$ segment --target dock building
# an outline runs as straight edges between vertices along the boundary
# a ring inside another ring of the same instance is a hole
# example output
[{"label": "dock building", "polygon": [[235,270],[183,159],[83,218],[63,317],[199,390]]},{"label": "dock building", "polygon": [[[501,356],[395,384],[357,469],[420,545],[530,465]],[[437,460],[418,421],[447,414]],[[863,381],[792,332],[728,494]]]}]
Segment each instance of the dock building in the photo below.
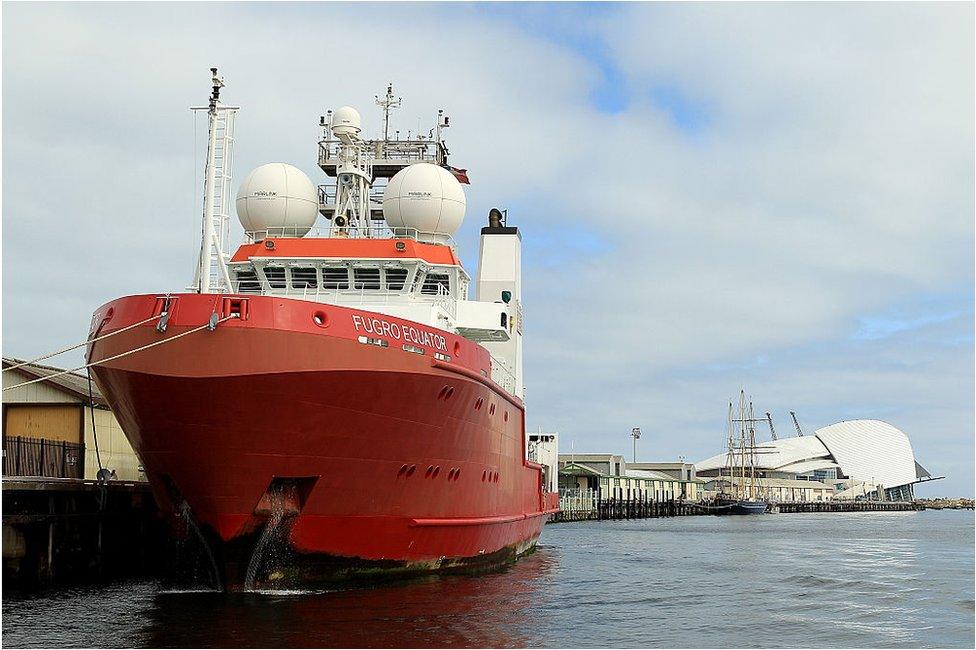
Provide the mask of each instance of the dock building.
[{"label": "dock building", "polygon": [[[75,373],[56,376],[63,369],[37,364],[29,364],[6,370],[23,362],[17,359],[3,357],[2,381],[4,390],[2,410],[3,476],[66,478],[95,480],[99,469],[99,457],[103,467],[115,473],[114,478],[127,481],[144,481],[140,460],[130,445],[113,413],[96,385],[92,382],[90,398],[87,376]],[[11,389],[5,389],[34,380],[39,381]],[[95,432],[98,445],[96,450]]]},{"label": "dock building", "polygon": [[[627,463],[623,456],[615,454],[572,454],[559,454],[559,489],[561,496],[590,496],[600,499],[669,501],[674,500],[697,501],[704,482],[695,477],[693,468],[669,467],[690,464],[676,463]],[[667,465],[668,472],[650,468],[657,465]]]},{"label": "dock building", "polygon": [[[833,424],[817,430],[812,436],[799,436],[768,441],[757,445],[755,457],[756,472],[774,500],[784,501],[791,500],[807,501],[844,499],[873,499],[895,501],[908,501],[914,499],[914,484],[937,479],[918,463],[907,435],[892,425],[878,420],[851,420]],[[727,472],[727,453],[722,453],[695,463],[696,475],[709,481],[709,488],[718,489]]]}]

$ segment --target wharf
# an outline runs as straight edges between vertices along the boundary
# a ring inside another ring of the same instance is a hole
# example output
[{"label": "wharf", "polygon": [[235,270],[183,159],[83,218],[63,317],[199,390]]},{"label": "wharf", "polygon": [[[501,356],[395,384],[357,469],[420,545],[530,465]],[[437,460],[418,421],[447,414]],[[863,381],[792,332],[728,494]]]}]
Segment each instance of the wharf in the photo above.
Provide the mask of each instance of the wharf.
[{"label": "wharf", "polygon": [[4,476],[2,481],[3,579],[4,585],[28,589],[55,583],[80,582],[116,576],[146,575],[158,570],[161,541],[166,539],[164,528],[147,483],[134,481],[112,481],[101,483],[91,480],[64,478]]},{"label": "wharf", "polygon": [[707,507],[699,503],[679,499],[655,500],[594,499],[584,505],[589,507],[576,507],[564,508],[550,516],[551,523],[591,520],[618,520],[671,517],[708,514]]},{"label": "wharf", "polygon": [[[550,516],[550,523],[581,521],[621,520],[698,515],[716,515],[718,509],[705,502],[694,502],[683,500],[634,500],[600,499],[596,498],[581,504],[576,500],[569,501],[566,507]],[[917,502],[895,501],[815,501],[813,502],[783,502],[774,504],[769,511],[773,513],[869,512],[913,511],[924,510],[925,506]]]},{"label": "wharf", "polygon": [[914,511],[923,509],[914,502],[902,501],[848,501],[799,502],[787,502],[775,504],[775,508],[781,513],[806,513],[829,512],[865,512]]}]

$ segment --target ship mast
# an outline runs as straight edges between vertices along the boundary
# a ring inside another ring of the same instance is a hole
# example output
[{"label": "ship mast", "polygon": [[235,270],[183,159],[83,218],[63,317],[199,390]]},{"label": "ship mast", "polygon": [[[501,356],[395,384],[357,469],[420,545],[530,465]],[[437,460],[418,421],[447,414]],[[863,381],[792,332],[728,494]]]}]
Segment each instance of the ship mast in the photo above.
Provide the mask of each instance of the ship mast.
[{"label": "ship mast", "polygon": [[385,144],[389,139],[389,121],[391,109],[399,108],[402,102],[402,98],[398,97],[394,98],[392,87],[392,83],[389,83],[385,97],[381,99],[378,95],[374,96],[376,103],[383,109],[384,115],[384,129],[383,140]]},{"label": "ship mast", "polygon": [[206,110],[208,115],[208,147],[205,171],[204,202],[201,245],[193,286],[198,293],[217,293],[230,291],[232,287],[227,267],[228,256],[225,252],[229,235],[229,199],[231,188],[235,116],[240,107],[226,106],[219,102],[220,91],[224,84],[222,78],[218,77],[216,68],[211,68],[212,92],[207,107],[191,107],[192,111]]},{"label": "ship mast", "polygon": [[346,237],[353,234],[368,238],[372,236],[370,225],[370,190],[373,180],[373,165],[366,149],[366,144],[360,136],[360,117],[358,112],[350,107],[340,107],[331,116],[331,134],[338,138],[338,148],[336,156],[336,190],[335,211],[332,219],[333,227],[333,236]]}]

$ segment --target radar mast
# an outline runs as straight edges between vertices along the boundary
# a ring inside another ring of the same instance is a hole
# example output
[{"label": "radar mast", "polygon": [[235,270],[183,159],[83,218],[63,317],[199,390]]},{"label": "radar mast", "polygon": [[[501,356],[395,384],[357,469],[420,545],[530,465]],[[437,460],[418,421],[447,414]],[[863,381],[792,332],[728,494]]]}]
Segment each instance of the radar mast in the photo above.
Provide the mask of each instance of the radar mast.
[{"label": "radar mast", "polygon": [[192,288],[198,293],[220,293],[230,291],[232,286],[227,267],[229,256],[227,252],[230,219],[229,208],[231,192],[235,116],[240,107],[223,105],[219,100],[223,79],[217,75],[217,68],[210,68],[212,89],[208,105],[204,107],[191,107],[191,111],[208,111],[208,145],[205,176],[201,247]]}]

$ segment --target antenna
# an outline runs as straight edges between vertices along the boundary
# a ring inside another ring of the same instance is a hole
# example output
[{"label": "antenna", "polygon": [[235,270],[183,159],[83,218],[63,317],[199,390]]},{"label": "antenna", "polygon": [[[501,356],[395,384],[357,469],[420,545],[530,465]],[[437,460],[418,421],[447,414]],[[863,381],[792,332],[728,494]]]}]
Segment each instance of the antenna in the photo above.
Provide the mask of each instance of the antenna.
[{"label": "antenna", "polygon": [[217,293],[231,291],[232,285],[227,268],[228,256],[225,252],[229,235],[229,207],[233,159],[234,127],[235,116],[240,107],[226,106],[219,102],[220,91],[224,84],[223,79],[217,75],[217,67],[211,67],[212,92],[207,107],[191,107],[192,111],[207,111],[209,119],[208,151],[205,172],[204,204],[200,255],[195,272],[194,287],[198,293]]},{"label": "antenna", "polygon": [[383,138],[384,142],[388,142],[389,123],[390,113],[392,109],[399,108],[402,102],[402,97],[394,97],[392,86],[392,82],[387,87],[386,95],[381,99],[378,95],[374,95],[375,101],[383,110],[384,114],[384,131]]}]

